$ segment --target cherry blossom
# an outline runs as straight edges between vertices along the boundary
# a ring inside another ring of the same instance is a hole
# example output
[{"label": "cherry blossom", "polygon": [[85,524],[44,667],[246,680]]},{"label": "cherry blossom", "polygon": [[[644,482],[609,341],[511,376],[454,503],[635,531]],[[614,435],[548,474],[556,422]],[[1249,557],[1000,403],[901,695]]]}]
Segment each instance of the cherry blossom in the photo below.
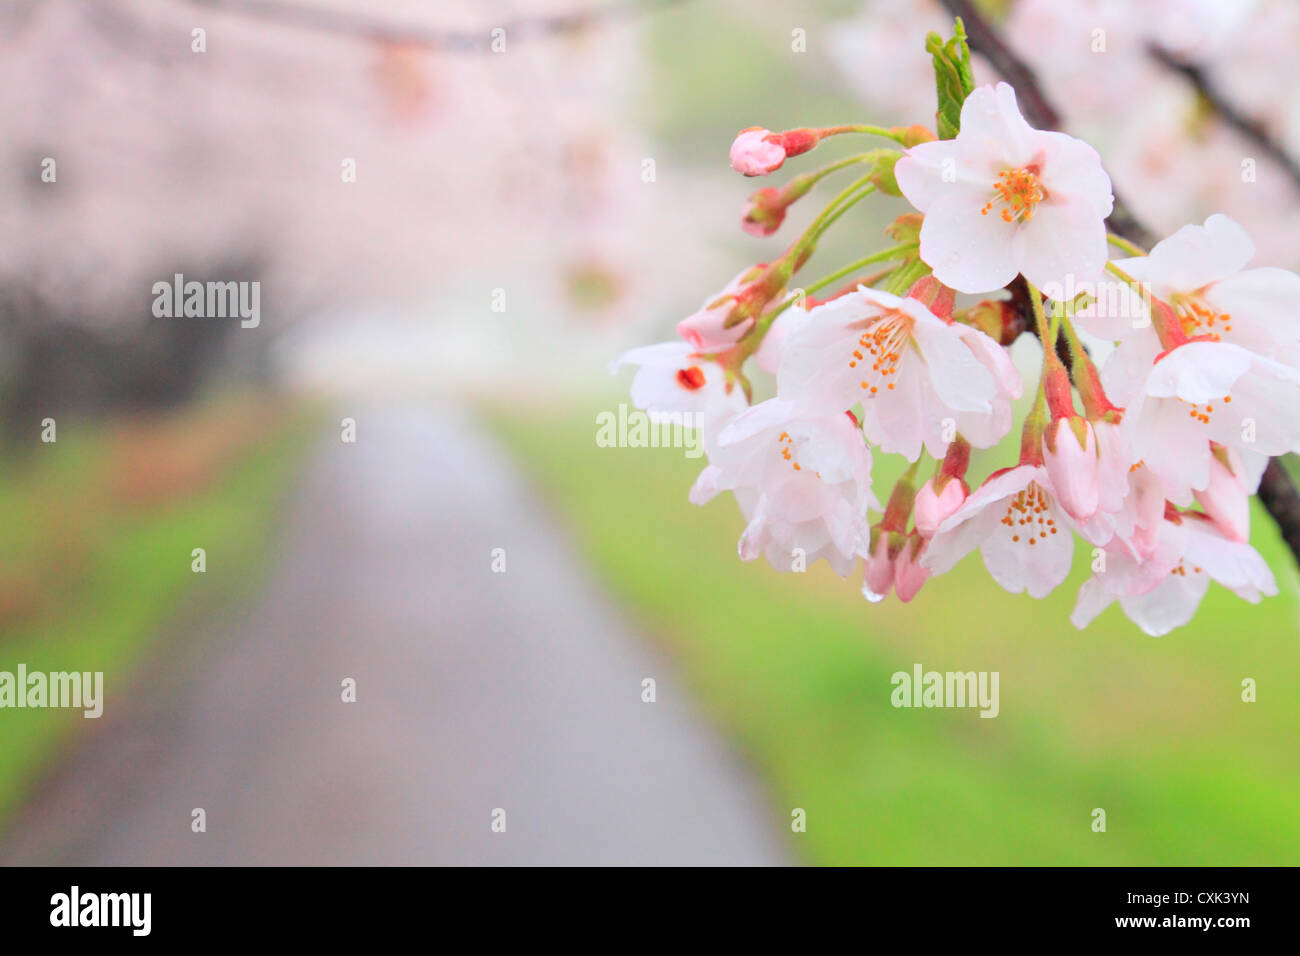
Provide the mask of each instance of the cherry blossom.
[{"label": "cherry blossom", "polygon": [[716,448],[710,452],[710,461],[690,491],[691,503],[704,504],[723,491],[732,491],[748,523],[737,546],[741,559],[750,561],[763,554],[775,569],[789,571],[799,549],[808,563],[824,557],[842,578],[868,548],[867,510],[880,507],[871,489],[871,456],[852,418],[844,413],[812,414],[778,397],[761,403],[736,416],[718,435]]},{"label": "cherry blossom", "polygon": [[[632,398],[655,414],[697,410],[704,417],[707,464],[688,495],[698,505],[730,490],[746,522],[737,548],[744,561],[763,556],[778,570],[802,570],[822,557],[843,578],[861,561],[862,594],[873,603],[892,594],[904,603],[976,549],[993,581],[1008,591],[1043,599],[1067,579],[1079,537],[1093,547],[1092,576],[1081,586],[1071,620],[1081,628],[1115,601],[1146,634],[1160,635],[1191,620],[1212,579],[1251,602],[1278,591],[1271,572],[1249,543],[1251,500],[1272,457],[1300,449],[1300,276],[1280,269],[1249,267],[1256,245],[1243,227],[1223,214],[1180,228],[1146,253],[1105,228],[1114,203],[1109,179],[1094,148],[1068,135],[1029,127],[1008,84],[975,87],[960,27],[933,62],[939,98],[935,129],[857,125],[742,131],[732,146],[731,165],[748,175],[766,175],[831,135],[877,135],[892,145],[832,161],[751,195],[742,227],[764,237],[786,227],[786,207],[844,169],[858,170],[770,266],[750,267],[678,327],[684,341],[635,350],[622,359],[639,365]],[[884,230],[889,241],[809,282],[802,274],[827,229],[868,194],[901,193],[918,211],[900,215]],[[1018,460],[1007,468],[1005,445],[1024,386],[1018,364],[1038,363],[1037,391],[1022,412]],[[871,487],[873,454],[898,455],[906,461],[881,508]],[[976,455],[994,470],[972,491],[966,477]],[[1199,48],[1204,24],[1170,41],[1180,50]],[[1144,43],[1144,28],[1116,32],[1122,42]],[[1111,243],[1134,255],[1107,262]],[[987,294],[983,301],[959,302],[955,293]],[[776,396],[749,407],[750,394],[772,394]],[[1058,15],[1035,0],[1036,17]]]},{"label": "cherry blossom", "polygon": [[1206,516],[1190,512],[1172,513],[1163,521],[1154,553],[1139,562],[1120,547],[1108,547],[1105,571],[1097,572],[1081,587],[1071,620],[1079,629],[1087,626],[1100,612],[1118,599],[1126,615],[1149,635],[1160,636],[1187,623],[1195,613],[1212,579],[1251,603],[1258,603],[1262,595],[1276,595],[1277,587],[1274,576],[1257,551],[1248,544],[1230,538]]},{"label": "cherry blossom", "polygon": [[972,493],[963,505],[940,525],[921,558],[923,564],[933,574],[944,573],[974,549],[979,548],[986,567],[997,583],[1011,593],[1026,591],[1033,597],[1041,599],[1057,587],[1069,572],[1073,551],[1072,528],[1097,544],[1104,544],[1110,533],[1097,523],[1077,524],[1062,507],[1048,470],[1040,465],[1023,464],[996,474]]},{"label": "cherry blossom", "polygon": [[631,382],[630,393],[634,406],[648,412],[652,420],[677,420],[690,415],[705,428],[716,428],[746,408],[747,404],[743,391],[727,381],[725,370],[715,362],[698,355],[686,343],[673,341],[631,349],[616,360],[611,370],[615,372],[625,364],[640,366]]},{"label": "cherry blossom", "polygon": [[1300,398],[1300,370],[1259,356],[1237,345],[1196,339],[1171,350],[1152,365],[1134,405],[1129,408],[1125,420],[1135,456],[1177,492],[1205,489],[1210,482],[1211,442],[1250,453],[1277,455],[1300,447],[1300,417],[1294,413]]},{"label": "cherry blossom", "polygon": [[[1144,560],[1153,554],[1158,544],[1158,536],[1162,526],[1167,504],[1176,494],[1141,461],[1130,466],[1124,498],[1109,516],[1115,531],[1107,547],[1122,547],[1135,559]],[[1190,496],[1185,496],[1181,503],[1190,503]]]},{"label": "cherry blossom", "polygon": [[[1202,225],[1187,225],[1157,244],[1148,255],[1117,260],[1116,266],[1148,288],[1151,294],[1170,305],[1186,337],[1207,336],[1244,347],[1260,355],[1294,365],[1300,364],[1300,329],[1295,321],[1296,302],[1300,302],[1300,275],[1278,268],[1244,268],[1255,255],[1255,246],[1244,229],[1226,215],[1215,214]],[[1099,315],[1096,306],[1080,311],[1085,327],[1099,336],[1125,341],[1139,339],[1149,351],[1155,347],[1156,333],[1152,323],[1131,321],[1131,317]]]},{"label": "cherry blossom", "polygon": [[920,144],[911,148],[895,167],[896,180],[905,197],[926,216],[920,235],[920,255],[941,282],[961,292],[983,293],[999,289],[1021,274],[1038,287],[1096,280],[1108,260],[1105,221],[1114,206],[1110,182],[1093,147],[1064,133],[1034,130],[1021,115],[1012,86],[1003,83],[977,88],[967,98],[961,110],[961,131],[955,139]]},{"label": "cherry blossom", "polygon": [[842,410],[860,402],[864,411],[863,427],[868,439],[887,453],[899,453],[915,461],[925,446],[935,458],[944,455],[954,427],[976,447],[990,447],[1005,435],[1011,424],[1010,401],[1020,395],[1023,382],[1003,349],[985,335],[969,326],[945,323],[918,300],[862,287],[811,310],[806,321],[790,335],[777,375],[778,391],[783,397],[823,411]]}]

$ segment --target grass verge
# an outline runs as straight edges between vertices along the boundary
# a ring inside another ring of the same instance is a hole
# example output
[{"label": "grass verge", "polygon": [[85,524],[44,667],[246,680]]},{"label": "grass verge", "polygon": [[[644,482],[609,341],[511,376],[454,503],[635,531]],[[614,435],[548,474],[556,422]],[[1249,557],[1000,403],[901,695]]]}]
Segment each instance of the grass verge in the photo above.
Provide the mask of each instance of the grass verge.
[{"label": "grass verge", "polygon": [[[0,670],[14,673],[19,663],[34,671],[103,671],[106,703],[126,686],[155,639],[184,602],[213,607],[254,583],[265,559],[277,513],[319,419],[315,410],[254,396],[227,397],[165,416],[60,428],[57,441],[0,470],[0,526],[5,529],[0,562]],[[0,830],[38,777],[75,733],[89,729],[80,711],[0,708]],[[199,546],[206,550],[207,571],[199,575],[192,570],[192,551]]]},{"label": "grass verge", "polygon": [[[741,564],[734,549],[743,522],[729,495],[698,509],[686,503],[686,491],[703,462],[686,460],[680,450],[599,448],[594,441],[596,412],[610,403],[593,401],[568,407],[491,413],[493,425],[574,529],[593,569],[635,617],[668,645],[696,696],[768,779],[778,826],[795,806],[807,810],[808,830],[794,840],[811,862],[832,864],[1061,865],[1251,865],[1300,863],[1300,818],[1293,812],[1300,783],[1300,655],[1297,578],[1290,558],[1262,510],[1254,514],[1254,541],[1277,574],[1282,594],[1253,607],[1215,585],[1191,625],[1159,640],[1144,636],[1114,607],[1081,633],[1067,623],[1077,587],[1086,575],[1088,553],[1080,547],[1069,582],[1043,601],[1006,594],[986,575],[977,553],[925,588],[912,604],[869,604],[821,565],[804,574],[778,574],[762,563]],[[939,671],[999,671],[1001,714],[984,720],[974,710],[894,709],[889,677],[916,664]],[[1258,701],[1242,702],[1242,680],[1257,680]],[[1106,833],[1091,829],[1095,807],[1106,811]],[[889,489],[889,462],[880,462],[876,482]]]}]

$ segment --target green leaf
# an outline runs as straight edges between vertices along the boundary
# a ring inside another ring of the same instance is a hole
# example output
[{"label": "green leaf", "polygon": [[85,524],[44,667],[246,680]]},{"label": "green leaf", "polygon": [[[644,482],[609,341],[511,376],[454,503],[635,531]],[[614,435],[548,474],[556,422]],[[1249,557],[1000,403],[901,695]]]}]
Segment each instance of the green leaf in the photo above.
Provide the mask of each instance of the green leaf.
[{"label": "green leaf", "polygon": [[945,42],[938,32],[928,33],[926,40],[926,49],[932,56],[935,73],[937,95],[936,128],[940,139],[954,139],[960,128],[961,106],[975,86],[971,67],[970,52],[962,19],[956,18],[954,26],[954,36]]}]

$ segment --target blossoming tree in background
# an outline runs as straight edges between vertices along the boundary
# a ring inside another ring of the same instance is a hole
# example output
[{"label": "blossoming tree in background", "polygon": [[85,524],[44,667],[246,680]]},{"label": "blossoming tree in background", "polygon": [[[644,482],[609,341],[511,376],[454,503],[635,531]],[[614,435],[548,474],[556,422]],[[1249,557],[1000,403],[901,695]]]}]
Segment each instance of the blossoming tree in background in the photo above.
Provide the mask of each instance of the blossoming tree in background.
[{"label": "blossoming tree in background", "polygon": [[[1082,585],[1071,621],[1082,628],[1114,601],[1148,634],[1164,634],[1190,620],[1212,580],[1253,602],[1278,590],[1272,572],[1249,543],[1249,501],[1270,458],[1300,449],[1300,322],[1292,305],[1300,296],[1300,276],[1278,268],[1249,268],[1255,250],[1246,229],[1223,214],[1179,229],[1147,251],[1107,229],[1115,198],[1101,158],[1089,144],[1063,133],[1032,128],[1008,83],[975,87],[963,25],[958,19],[953,39],[927,38],[939,90],[936,129],[855,125],[779,132],[745,128],[732,144],[731,165],[746,176],[767,176],[831,136],[872,136],[890,142],[755,192],[743,217],[745,230],[764,236],[779,230],[789,208],[835,174],[854,177],[774,261],[747,268],[677,327],[682,341],[633,350],[620,361],[638,365],[632,399],[655,418],[692,414],[710,460],[689,494],[697,505],[731,491],[745,519],[738,554],[788,571],[822,558],[842,577],[860,572],[866,597],[880,601],[891,590],[903,601],[976,549],[994,580],[1008,591],[1043,598],[1067,579],[1078,535],[1093,548],[1092,577]],[[814,255],[819,238],[850,208],[873,193],[902,195],[916,208],[888,227],[889,244],[813,282],[792,284]],[[1028,409],[1018,423],[1012,409],[1027,387],[1007,350],[1024,335],[1045,343]],[[1020,451],[973,488],[967,477],[973,451],[997,447],[1016,426]],[[902,455],[908,466],[887,495],[872,488],[873,455]],[[757,370],[775,376],[775,397],[754,403],[750,377]],[[1103,361],[1086,342],[1115,343]]]}]

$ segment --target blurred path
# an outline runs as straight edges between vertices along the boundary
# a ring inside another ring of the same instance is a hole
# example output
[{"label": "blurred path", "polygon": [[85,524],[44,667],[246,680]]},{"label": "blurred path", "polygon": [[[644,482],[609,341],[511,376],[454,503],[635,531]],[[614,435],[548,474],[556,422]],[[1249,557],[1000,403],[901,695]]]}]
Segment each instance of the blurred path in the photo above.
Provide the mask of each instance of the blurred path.
[{"label": "blurred path", "polygon": [[[786,862],[784,816],[764,806],[735,756],[695,717],[671,668],[636,637],[587,577],[562,534],[501,451],[458,411],[407,406],[345,412],[358,420],[356,445],[326,439],[291,502],[282,557],[253,609],[229,613],[204,639],[184,642],[131,690],[106,688],[106,714],[16,822],[0,852],[0,863],[123,864],[770,864]],[[641,703],[641,680],[656,678],[658,702]],[[357,680],[357,703],[340,701],[343,678]],[[491,551],[506,549],[507,573],[491,573]],[[191,833],[191,810],[206,810],[207,833]],[[506,809],[506,833],[490,830],[494,808]]]}]

